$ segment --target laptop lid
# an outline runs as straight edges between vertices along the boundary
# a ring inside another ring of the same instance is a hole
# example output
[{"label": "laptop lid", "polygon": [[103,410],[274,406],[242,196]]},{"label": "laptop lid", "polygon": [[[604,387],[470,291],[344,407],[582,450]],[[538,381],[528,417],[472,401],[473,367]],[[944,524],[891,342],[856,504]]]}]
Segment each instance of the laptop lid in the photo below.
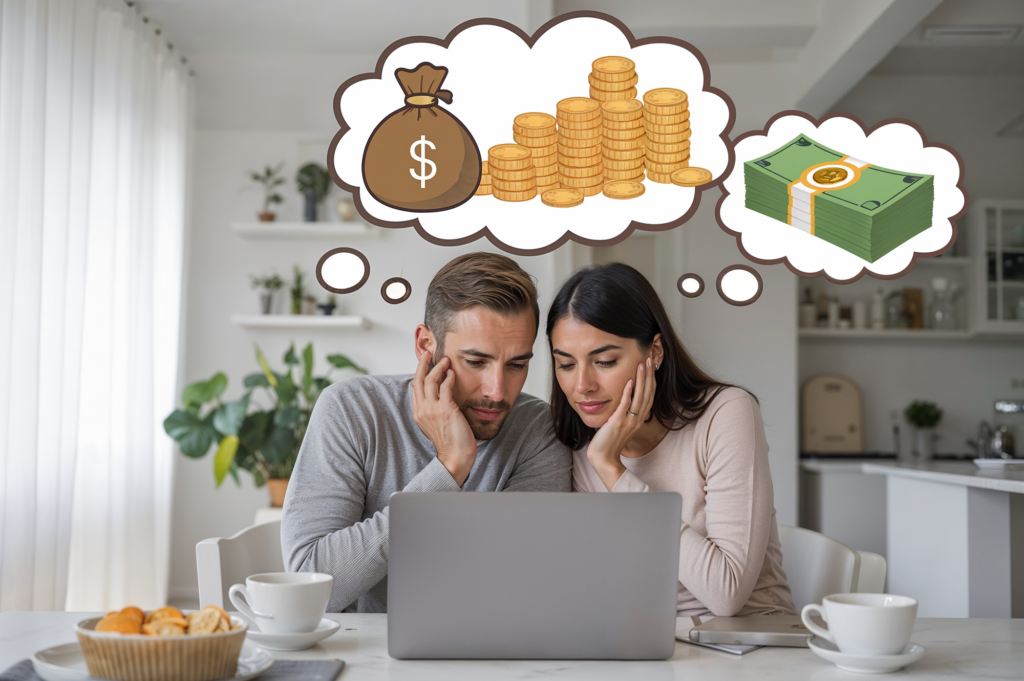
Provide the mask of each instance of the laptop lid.
[{"label": "laptop lid", "polygon": [[395,493],[390,500],[390,543],[388,589],[388,653],[395,658],[510,659],[665,659],[673,655],[677,605],[681,498],[677,493],[618,494],[453,492],[449,493]]}]

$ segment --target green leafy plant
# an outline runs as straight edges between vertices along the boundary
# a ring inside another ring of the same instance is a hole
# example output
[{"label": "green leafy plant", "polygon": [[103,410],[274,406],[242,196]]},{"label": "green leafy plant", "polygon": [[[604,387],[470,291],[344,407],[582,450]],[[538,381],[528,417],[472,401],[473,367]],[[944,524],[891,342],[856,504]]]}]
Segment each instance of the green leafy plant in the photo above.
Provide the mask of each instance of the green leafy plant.
[{"label": "green leafy plant", "polygon": [[284,177],[280,174],[283,168],[283,162],[274,167],[267,165],[262,173],[255,171],[250,171],[251,179],[255,182],[262,185],[264,193],[263,213],[269,213],[271,204],[279,204],[283,202],[283,197],[276,190],[277,187],[285,183]]},{"label": "green leafy plant", "polygon": [[[205,381],[197,381],[185,387],[182,394],[183,409],[174,410],[163,422],[165,432],[178,443],[183,454],[192,458],[203,458],[215,444],[214,477],[218,488],[229,473],[239,485],[238,469],[251,472],[257,487],[262,487],[267,479],[290,478],[315,403],[324,389],[331,384],[330,374],[336,369],[350,369],[362,374],[368,373],[344,355],[334,353],[326,358],[331,368],[326,376],[313,376],[313,346],[310,342],[298,356],[292,344],[284,355],[285,371],[280,374],[272,370],[260,348],[256,346],[256,357],[261,370],[244,377],[246,392],[238,401],[224,402],[220,399],[229,382],[220,371]],[[270,405],[264,408],[257,403],[254,394],[259,389]]]},{"label": "green leafy plant", "polygon": [[291,304],[291,314],[299,315],[302,311],[302,301],[306,293],[304,281],[304,274],[297,264],[294,267],[294,276],[292,284],[290,288]]},{"label": "green leafy plant", "polygon": [[252,284],[252,288],[264,290],[268,292],[273,292],[281,289],[284,285],[283,279],[275,273],[265,277],[258,277],[250,275],[250,277]]},{"label": "green leafy plant", "polygon": [[299,193],[304,194],[313,194],[318,202],[323,200],[327,195],[330,184],[330,177],[327,168],[315,163],[308,163],[300,168],[296,175],[296,183]]},{"label": "green leafy plant", "polygon": [[943,412],[936,404],[925,401],[918,401],[914,400],[904,411],[904,415],[908,423],[918,428],[928,428],[936,426],[941,420]]}]

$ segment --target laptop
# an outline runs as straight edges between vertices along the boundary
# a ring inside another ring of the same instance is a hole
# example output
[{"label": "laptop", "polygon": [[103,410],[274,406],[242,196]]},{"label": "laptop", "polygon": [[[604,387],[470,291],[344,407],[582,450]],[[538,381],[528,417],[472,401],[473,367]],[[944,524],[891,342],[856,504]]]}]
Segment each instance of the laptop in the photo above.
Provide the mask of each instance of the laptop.
[{"label": "laptop", "polygon": [[388,586],[388,653],[400,659],[668,659],[674,652],[677,603],[681,498],[677,493],[515,493],[455,492],[447,493],[394,493],[390,499],[390,544]]}]

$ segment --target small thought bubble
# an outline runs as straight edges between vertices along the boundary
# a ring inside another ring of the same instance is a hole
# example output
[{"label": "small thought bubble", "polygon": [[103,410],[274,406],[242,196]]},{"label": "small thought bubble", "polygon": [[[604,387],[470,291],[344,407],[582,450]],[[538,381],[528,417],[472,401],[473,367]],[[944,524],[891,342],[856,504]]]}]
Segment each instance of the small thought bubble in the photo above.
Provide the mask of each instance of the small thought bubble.
[{"label": "small thought bubble", "polygon": [[369,278],[370,264],[364,254],[352,248],[340,247],[329,251],[322,256],[318,262],[316,269],[316,277],[323,288],[333,293],[342,294],[354,292],[363,286]]},{"label": "small thought bubble", "polygon": [[684,297],[695,298],[699,296],[703,293],[705,286],[703,279],[699,275],[692,273],[688,273],[681,276],[677,282],[677,287],[679,291]]},{"label": "small thought bubble", "polygon": [[408,281],[400,277],[394,277],[385,281],[381,288],[381,294],[384,300],[391,304],[400,304],[410,297],[411,293],[411,286]]},{"label": "small thought bubble", "polygon": [[763,282],[759,274],[749,266],[743,265],[732,265],[722,270],[716,281],[716,287],[721,298],[732,305],[743,306],[751,304],[757,300],[763,291]]}]

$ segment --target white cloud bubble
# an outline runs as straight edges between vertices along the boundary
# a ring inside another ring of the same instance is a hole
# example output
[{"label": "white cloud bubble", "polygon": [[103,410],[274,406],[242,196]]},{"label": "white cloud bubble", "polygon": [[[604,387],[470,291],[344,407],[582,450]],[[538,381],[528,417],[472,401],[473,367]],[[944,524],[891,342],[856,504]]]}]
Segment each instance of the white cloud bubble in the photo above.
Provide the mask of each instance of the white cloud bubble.
[{"label": "white cloud bubble", "polygon": [[512,121],[518,114],[536,111],[555,115],[557,102],[568,97],[588,96],[592,61],[611,54],[630,58],[636,63],[638,100],[647,90],[666,87],[680,89],[688,94],[691,128],[690,165],[708,169],[716,179],[726,173],[730,157],[727,142],[720,137],[730,124],[730,105],[723,95],[703,90],[708,86],[699,56],[676,44],[654,43],[631,48],[627,37],[614,23],[591,17],[569,19],[549,29],[531,49],[516,33],[495,25],[474,25],[455,36],[449,47],[421,42],[402,45],[386,56],[379,78],[368,78],[351,84],[340,97],[341,113],[350,130],[339,139],[331,162],[337,178],[358,190],[363,212],[373,220],[406,224],[418,217],[422,232],[436,243],[465,240],[487,229],[506,249],[521,252],[549,251],[567,232],[587,241],[612,241],[620,238],[632,221],[656,226],[679,221],[693,207],[695,189],[646,181],[644,196],[629,200],[615,200],[599,195],[587,198],[582,205],[564,210],[545,206],[539,198],[519,203],[500,201],[492,196],[475,196],[461,206],[433,213],[417,213],[395,209],[378,202],[365,190],[362,169],[363,152],[377,124],[403,106],[403,93],[394,75],[397,68],[412,69],[425,61],[449,69],[443,88],[454,93],[452,105],[439,105],[460,120],[473,135],[483,158],[495,144],[512,143]]},{"label": "white cloud bubble", "polygon": [[[719,204],[719,220],[723,227],[738,234],[738,240],[746,255],[757,262],[775,262],[785,259],[793,269],[802,274],[815,275],[823,271],[827,277],[840,282],[853,280],[866,272],[882,277],[898,276],[909,268],[914,255],[942,252],[951,244],[954,234],[950,219],[963,211],[966,197],[957,185],[961,179],[960,163],[954,154],[942,147],[926,146],[918,130],[910,124],[894,122],[881,126],[868,135],[857,121],[843,116],[829,118],[817,126],[802,115],[786,115],[774,120],[765,134],[742,136],[735,144],[736,161],[732,172],[722,185],[727,193]],[[808,233],[745,207],[744,163],[765,156],[802,133],[820,144],[870,164],[913,174],[934,175],[934,200],[931,226],[872,263]]]}]

